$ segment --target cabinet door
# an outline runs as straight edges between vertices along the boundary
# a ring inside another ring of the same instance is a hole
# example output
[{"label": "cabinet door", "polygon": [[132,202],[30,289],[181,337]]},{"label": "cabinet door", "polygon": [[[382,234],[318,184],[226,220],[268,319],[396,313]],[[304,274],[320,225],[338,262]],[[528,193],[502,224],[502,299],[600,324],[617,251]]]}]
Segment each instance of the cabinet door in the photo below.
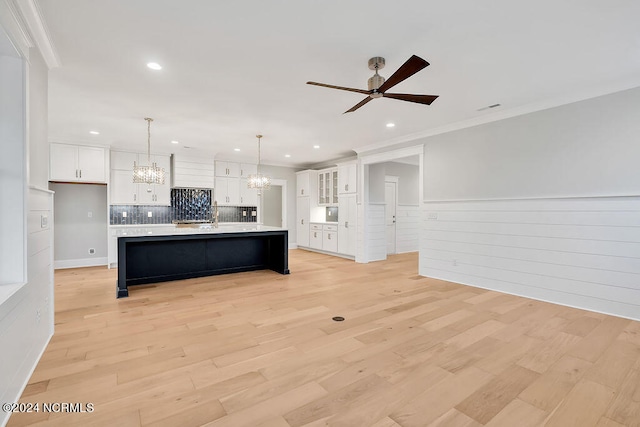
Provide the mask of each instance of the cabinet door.
[{"label": "cabinet door", "polygon": [[258,190],[256,189],[248,188],[247,181],[249,181],[245,178],[241,178],[239,186],[240,198],[240,205],[251,206],[257,206],[258,200]]},{"label": "cabinet door", "polygon": [[[132,171],[134,162],[138,162],[138,154],[129,152],[111,151],[111,159],[110,166],[112,170],[127,170]],[[144,160],[146,160],[146,156],[145,154]]]},{"label": "cabinet door", "polygon": [[328,231],[323,231],[323,236],[322,249],[326,251],[333,252],[338,252],[338,242],[339,240],[336,231]]},{"label": "cabinet door", "polygon": [[310,230],[309,247],[316,249],[322,250],[323,246],[323,233],[322,226],[317,226],[311,225]]},{"label": "cabinet door", "polygon": [[323,206],[326,202],[325,201],[325,174],[323,173],[319,173],[318,176],[318,204]]},{"label": "cabinet door", "polygon": [[230,177],[240,177],[240,164],[238,163],[231,162],[227,162],[227,169],[228,171],[227,176]]},{"label": "cabinet door", "polygon": [[102,183],[106,182],[105,159],[105,151],[103,148],[78,146],[78,163],[79,177],[81,181]]},{"label": "cabinet door", "polygon": [[168,206],[171,204],[170,196],[171,188],[171,184],[170,157],[162,155],[157,155],[152,157],[152,160],[156,163],[158,167],[165,169],[165,183],[161,185],[154,185],[154,197],[153,204]]},{"label": "cabinet door", "polygon": [[242,178],[246,178],[250,175],[253,174],[257,174],[257,164],[240,163],[240,171],[239,176]]},{"label": "cabinet door", "polygon": [[356,240],[357,233],[356,232],[357,211],[356,198],[355,194],[352,195],[339,196],[339,212],[338,235],[338,247],[337,252],[348,255],[355,256]]},{"label": "cabinet door", "polygon": [[340,165],[338,169],[338,193],[343,194],[356,193],[357,189],[356,184],[357,168],[357,164],[346,164],[344,165]]},{"label": "cabinet door", "polygon": [[240,205],[240,178],[228,178],[227,190],[228,200],[227,204],[234,205]]},{"label": "cabinet door", "polygon": [[338,203],[338,170],[334,169],[331,173],[332,190],[331,193],[331,204],[333,205],[337,205]]},{"label": "cabinet door", "polygon": [[50,180],[55,181],[75,181],[79,180],[79,172],[77,166],[77,147],[72,145],[60,144],[50,144]]},{"label": "cabinet door", "polygon": [[228,176],[228,171],[227,162],[219,161],[215,161],[215,176],[218,177],[224,177]]},{"label": "cabinet door", "polygon": [[309,223],[310,215],[310,197],[297,197],[297,204],[296,208],[297,221],[296,226],[297,244],[298,246],[309,247],[310,227]]},{"label": "cabinet door", "polygon": [[138,185],[133,183],[133,176],[132,171],[122,170],[111,170],[110,193],[110,204],[134,204],[138,203],[137,197]]},{"label": "cabinet door", "polygon": [[330,171],[326,171],[325,173],[324,171],[324,203],[326,204],[330,204],[331,202],[331,191],[332,187],[331,178],[332,175]]},{"label": "cabinet door", "polygon": [[214,200],[218,202],[218,204],[223,205],[228,205],[228,178],[222,177],[216,177],[215,179],[214,196]]},{"label": "cabinet door", "polygon": [[310,196],[309,188],[310,190],[310,174],[307,172],[297,174],[297,180],[296,178],[297,188],[297,193],[296,193],[298,197],[303,196]]}]

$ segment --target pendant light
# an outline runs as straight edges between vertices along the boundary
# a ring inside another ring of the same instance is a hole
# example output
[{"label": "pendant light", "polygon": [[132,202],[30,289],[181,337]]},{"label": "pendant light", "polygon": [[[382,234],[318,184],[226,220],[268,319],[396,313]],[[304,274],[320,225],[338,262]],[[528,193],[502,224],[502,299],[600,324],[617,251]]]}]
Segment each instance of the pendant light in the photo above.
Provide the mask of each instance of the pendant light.
[{"label": "pendant light", "polygon": [[[258,172],[255,174],[250,174],[248,178],[247,183],[248,188],[261,190],[262,189],[266,189],[270,188],[271,182],[270,177],[263,175]],[[255,135],[258,139],[258,156],[257,169],[260,165],[260,145],[261,139],[264,135]]]},{"label": "pendant light", "polygon": [[150,126],[153,119],[151,118],[145,118],[148,124],[148,135],[147,154],[148,166],[138,165],[134,160],[133,171],[133,183],[156,184],[162,185],[165,181],[165,169],[157,166],[155,162],[151,163],[150,152]]}]

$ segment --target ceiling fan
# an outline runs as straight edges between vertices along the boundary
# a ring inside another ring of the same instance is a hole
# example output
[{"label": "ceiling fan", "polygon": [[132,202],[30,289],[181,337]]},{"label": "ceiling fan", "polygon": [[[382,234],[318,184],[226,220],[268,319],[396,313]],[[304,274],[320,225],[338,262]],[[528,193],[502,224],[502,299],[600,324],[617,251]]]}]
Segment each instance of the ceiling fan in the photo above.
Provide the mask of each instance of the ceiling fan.
[{"label": "ceiling fan", "polygon": [[401,94],[395,93],[387,93],[386,91],[394,86],[410,77],[429,65],[427,61],[413,54],[402,66],[385,81],[385,78],[378,74],[378,70],[384,68],[385,64],[385,59],[381,57],[373,57],[368,62],[369,69],[375,70],[375,74],[368,81],[368,90],[331,85],[309,81],[307,84],[360,93],[368,96],[366,98],[345,112],[346,113],[355,111],[373,99],[383,97],[429,105],[439,96],[433,95]]}]

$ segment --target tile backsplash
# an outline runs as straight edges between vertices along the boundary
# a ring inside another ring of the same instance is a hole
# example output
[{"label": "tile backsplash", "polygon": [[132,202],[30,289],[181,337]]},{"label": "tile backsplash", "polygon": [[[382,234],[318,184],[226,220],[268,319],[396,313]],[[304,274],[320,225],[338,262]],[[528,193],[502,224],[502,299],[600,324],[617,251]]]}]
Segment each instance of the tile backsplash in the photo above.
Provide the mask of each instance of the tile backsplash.
[{"label": "tile backsplash", "polygon": [[[211,204],[211,190],[199,189],[171,189],[171,206],[120,205],[110,205],[110,225],[119,225],[148,224],[168,224],[175,220],[189,220],[206,221],[212,219],[213,211]],[[257,222],[257,206],[219,206],[218,210],[219,214],[218,218],[220,223],[227,222]]]}]

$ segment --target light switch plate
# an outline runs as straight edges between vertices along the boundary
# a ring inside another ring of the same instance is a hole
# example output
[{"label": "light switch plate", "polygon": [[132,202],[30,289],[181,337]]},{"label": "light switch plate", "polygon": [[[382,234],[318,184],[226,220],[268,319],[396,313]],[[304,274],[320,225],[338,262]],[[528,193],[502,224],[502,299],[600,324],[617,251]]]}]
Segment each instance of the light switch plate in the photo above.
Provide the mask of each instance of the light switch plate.
[{"label": "light switch plate", "polygon": [[148,211],[147,215],[150,219],[151,218],[153,214],[152,213],[151,211]]},{"label": "light switch plate", "polygon": [[41,228],[47,228],[48,224],[48,216],[44,214],[41,214]]}]

